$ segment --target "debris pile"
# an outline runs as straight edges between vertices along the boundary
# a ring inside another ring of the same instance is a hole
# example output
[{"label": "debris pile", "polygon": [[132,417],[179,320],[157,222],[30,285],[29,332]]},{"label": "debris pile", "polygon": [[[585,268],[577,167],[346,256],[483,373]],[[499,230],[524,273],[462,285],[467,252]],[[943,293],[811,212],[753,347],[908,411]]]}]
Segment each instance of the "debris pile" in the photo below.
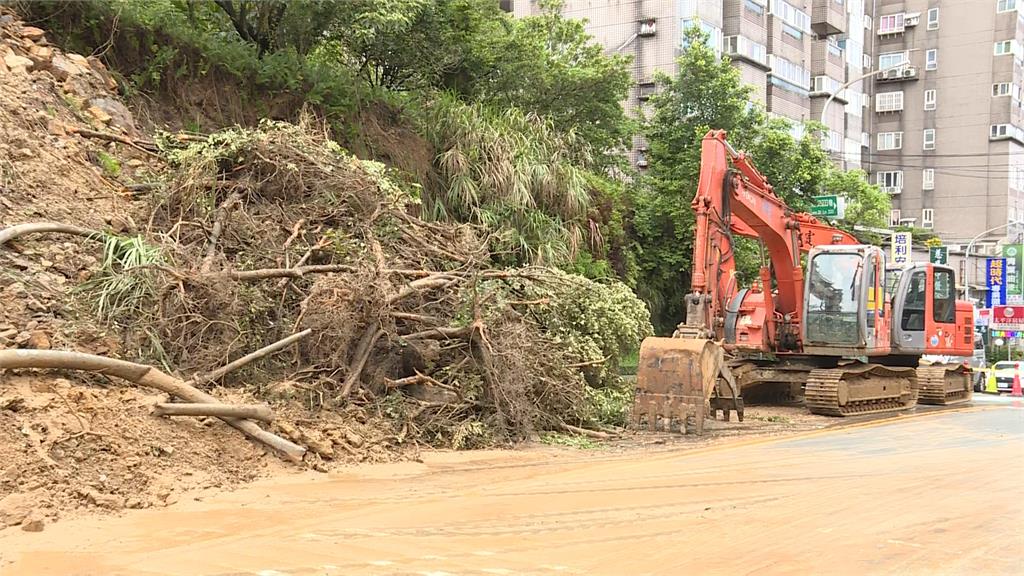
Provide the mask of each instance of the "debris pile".
[{"label": "debris pile", "polygon": [[[147,141],[116,94],[117,83],[97,59],[65,53],[50,44],[43,33],[0,10],[0,349],[75,352],[148,364],[210,396],[236,404],[269,405],[275,419],[264,428],[307,449],[305,463],[319,471],[341,463],[390,460],[414,453],[419,444],[466,449],[524,439],[540,428],[602,434],[597,423],[594,390],[616,381],[615,358],[633,349],[651,331],[647,309],[622,284],[597,282],[547,267],[496,268],[487,247],[497,244],[480,228],[419,219],[419,186],[383,165],[354,157],[334,143],[323,123],[311,118],[298,125],[268,122],[255,129],[230,129],[210,135],[160,133]],[[214,418],[166,415],[171,396],[111,376],[85,372],[4,370],[0,370],[0,524],[36,530],[72,509],[105,510],[166,505],[183,489],[228,486],[284,465]],[[230,371],[222,366],[297,333],[296,343]],[[30,234],[11,233],[25,223],[47,223]]]},{"label": "debris pile", "polygon": [[[162,360],[189,373],[206,373],[234,357],[305,328],[314,331],[290,357],[258,368],[259,375],[238,371],[222,383],[281,379],[296,383],[315,395],[315,407],[338,408],[351,404],[384,406],[401,426],[399,434],[443,445],[464,447],[525,438],[535,429],[582,424],[587,417],[587,374],[595,385],[608,375],[609,359],[633,348],[650,329],[646,309],[623,285],[601,284],[549,268],[492,269],[484,233],[475,227],[424,221],[411,215],[418,188],[401,182],[382,165],[349,156],[310,121],[300,125],[265,122],[257,129],[234,129],[168,151],[173,176],[149,218],[153,227],[148,237],[160,240],[148,269],[111,268],[111,282],[129,274],[149,291],[110,319],[126,325],[142,319],[154,328]],[[132,348],[144,349],[151,336],[142,334]]]}]

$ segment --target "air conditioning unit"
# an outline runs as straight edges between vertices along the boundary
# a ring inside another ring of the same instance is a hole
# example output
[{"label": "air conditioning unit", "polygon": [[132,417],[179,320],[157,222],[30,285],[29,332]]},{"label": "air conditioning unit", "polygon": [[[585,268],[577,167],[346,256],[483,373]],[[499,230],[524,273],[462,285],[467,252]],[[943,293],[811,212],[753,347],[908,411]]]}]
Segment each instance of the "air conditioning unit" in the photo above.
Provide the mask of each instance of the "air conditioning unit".
[{"label": "air conditioning unit", "polygon": [[903,73],[903,69],[897,68],[892,68],[894,69],[885,70],[882,75],[882,79],[887,80],[896,79],[901,78]]},{"label": "air conditioning unit", "polygon": [[899,195],[902,191],[902,187],[894,186],[880,186],[880,190],[885,193],[892,195]]},{"label": "air conditioning unit", "polygon": [[902,70],[902,78],[914,78],[917,73],[916,68],[912,67],[907,67]]},{"label": "air conditioning unit", "polygon": [[656,84],[653,82],[642,82],[638,84],[638,98],[641,102],[645,102],[649,100],[651,96],[656,93]]},{"label": "air conditioning unit", "polygon": [[642,37],[648,37],[655,36],[656,32],[656,20],[653,18],[639,20],[639,28],[638,35]]},{"label": "air conditioning unit", "polygon": [[919,22],[920,17],[920,13],[907,13],[904,18],[904,27],[911,27],[916,26]]}]

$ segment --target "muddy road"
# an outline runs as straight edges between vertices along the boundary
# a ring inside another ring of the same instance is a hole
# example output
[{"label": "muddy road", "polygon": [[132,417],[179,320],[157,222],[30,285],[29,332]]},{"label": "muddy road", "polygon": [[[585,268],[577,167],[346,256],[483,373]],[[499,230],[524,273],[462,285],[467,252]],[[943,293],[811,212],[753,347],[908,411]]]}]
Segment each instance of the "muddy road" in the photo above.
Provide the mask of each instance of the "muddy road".
[{"label": "muddy road", "polygon": [[493,452],[435,455],[423,462],[359,468],[347,473],[303,474],[256,483],[239,491],[186,500],[166,510],[133,511],[122,517],[76,519],[49,526],[44,532],[0,531],[0,575],[78,574],[289,575],[406,574],[442,576],[468,574],[1024,574],[1024,502],[1019,496],[1024,470],[1024,410],[1017,401],[995,405],[920,415],[803,433],[787,438],[738,439],[706,448],[597,454],[567,451]]}]

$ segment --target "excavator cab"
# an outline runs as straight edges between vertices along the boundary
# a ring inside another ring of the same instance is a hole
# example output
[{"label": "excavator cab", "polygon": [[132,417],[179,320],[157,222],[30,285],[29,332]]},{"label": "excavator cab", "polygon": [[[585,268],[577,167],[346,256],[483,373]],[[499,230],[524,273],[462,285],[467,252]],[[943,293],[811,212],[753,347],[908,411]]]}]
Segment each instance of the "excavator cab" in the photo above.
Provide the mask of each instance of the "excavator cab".
[{"label": "excavator cab", "polygon": [[970,357],[973,353],[974,340],[973,325],[973,308],[970,303],[956,300],[955,274],[951,267],[928,263],[917,263],[900,270],[893,270],[892,297],[894,319],[891,357],[917,366],[918,403],[946,405],[971,400],[972,393],[970,368],[961,362],[918,365],[918,359],[925,355],[936,357]]},{"label": "excavator cab", "polygon": [[898,321],[894,327],[893,353],[911,355],[933,354],[937,355],[970,356],[973,351],[973,310],[969,302],[957,301],[955,293],[955,274],[951,267],[933,264],[918,263],[898,271],[898,278],[893,286],[893,310]]},{"label": "excavator cab", "polygon": [[805,353],[824,356],[871,356],[888,353],[890,341],[890,318],[889,305],[885,296],[885,269],[884,256],[880,248],[867,245],[819,246],[810,251],[806,276],[802,331],[803,349]]}]

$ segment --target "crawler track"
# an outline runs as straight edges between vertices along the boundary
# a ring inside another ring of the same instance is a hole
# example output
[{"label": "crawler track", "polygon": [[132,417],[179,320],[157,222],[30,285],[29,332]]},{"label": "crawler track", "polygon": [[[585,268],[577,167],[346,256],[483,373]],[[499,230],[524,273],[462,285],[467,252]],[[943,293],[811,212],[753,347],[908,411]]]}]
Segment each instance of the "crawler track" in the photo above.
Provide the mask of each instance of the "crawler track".
[{"label": "crawler track", "polygon": [[972,400],[972,390],[970,374],[964,367],[956,365],[932,365],[917,368],[919,395],[918,402],[922,404],[937,405],[952,405],[966,402]]},{"label": "crawler track", "polygon": [[831,416],[845,416],[897,411],[912,407],[917,403],[916,379],[913,369],[890,368],[878,365],[862,365],[858,367],[811,370],[805,389],[805,404],[812,413]]}]

